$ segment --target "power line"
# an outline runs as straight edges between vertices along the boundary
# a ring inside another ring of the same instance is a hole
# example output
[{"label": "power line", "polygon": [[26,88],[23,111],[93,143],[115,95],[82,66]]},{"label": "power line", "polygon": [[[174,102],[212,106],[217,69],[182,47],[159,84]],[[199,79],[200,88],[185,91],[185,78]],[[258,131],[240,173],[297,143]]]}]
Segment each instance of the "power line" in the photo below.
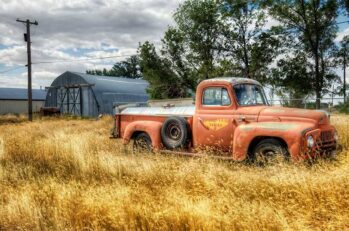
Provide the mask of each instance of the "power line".
[{"label": "power line", "polygon": [[12,71],[26,67],[24,66],[20,66],[18,67],[17,67],[5,70],[6,71],[1,71],[0,74],[2,74]]},{"label": "power line", "polygon": [[54,63],[71,62],[77,62],[84,61],[99,60],[108,59],[122,57],[126,57],[134,55],[137,55],[135,54],[129,54],[127,55],[123,55],[109,56],[94,58],[76,59],[64,59],[48,61],[40,61],[32,63],[33,64],[47,64]]},{"label": "power line", "polygon": [[349,21],[344,21],[340,22],[334,24],[336,25],[345,23],[349,23]]},{"label": "power line", "polygon": [[[41,61],[31,63],[33,64],[49,64],[55,63],[74,62],[78,62],[87,61],[100,60],[116,58],[121,57],[126,57],[136,55],[138,54],[129,54],[127,55],[121,55],[109,56],[94,58],[76,59],[62,59],[47,61]],[[275,33],[272,35],[278,35],[290,33],[294,33],[296,32],[287,31],[283,31],[285,32]],[[349,23],[349,21],[344,21],[340,22],[334,23],[336,25],[345,23]],[[288,28],[291,29],[297,29],[295,28]]]}]

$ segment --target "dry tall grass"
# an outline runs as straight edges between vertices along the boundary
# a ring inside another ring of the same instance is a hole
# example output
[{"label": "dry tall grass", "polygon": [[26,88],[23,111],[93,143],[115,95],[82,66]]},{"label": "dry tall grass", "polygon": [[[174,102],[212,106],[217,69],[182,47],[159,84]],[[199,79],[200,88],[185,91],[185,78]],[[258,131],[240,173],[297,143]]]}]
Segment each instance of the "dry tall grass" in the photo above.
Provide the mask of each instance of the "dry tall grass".
[{"label": "dry tall grass", "polygon": [[111,119],[107,118],[98,121],[80,120],[47,120],[30,123],[26,122],[0,125],[0,230],[168,230],[300,230],[338,230],[349,229],[349,168],[348,135],[349,117],[338,117],[334,121],[341,135],[341,141],[345,148],[336,161],[321,161],[314,165],[280,163],[279,165],[262,168],[202,158],[198,159],[156,155],[134,155],[127,151],[115,140],[108,137]]}]

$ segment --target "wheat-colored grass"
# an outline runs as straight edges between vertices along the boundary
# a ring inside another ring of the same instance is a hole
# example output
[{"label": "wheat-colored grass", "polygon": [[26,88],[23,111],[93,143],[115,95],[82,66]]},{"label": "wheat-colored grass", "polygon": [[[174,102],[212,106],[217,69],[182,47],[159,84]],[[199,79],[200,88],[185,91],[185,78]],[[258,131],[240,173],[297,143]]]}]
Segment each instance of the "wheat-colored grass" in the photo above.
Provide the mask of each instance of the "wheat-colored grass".
[{"label": "wheat-colored grass", "polygon": [[332,120],[339,131],[344,150],[335,161],[322,160],[313,165],[283,163],[263,168],[236,163],[231,163],[204,158],[182,158],[171,156],[134,154],[122,146],[118,140],[109,139],[109,130],[112,123],[111,117],[98,120],[46,119],[33,122],[4,123],[0,127],[0,230],[200,230],[338,230],[349,229],[349,167],[348,138],[349,116],[335,116]]}]

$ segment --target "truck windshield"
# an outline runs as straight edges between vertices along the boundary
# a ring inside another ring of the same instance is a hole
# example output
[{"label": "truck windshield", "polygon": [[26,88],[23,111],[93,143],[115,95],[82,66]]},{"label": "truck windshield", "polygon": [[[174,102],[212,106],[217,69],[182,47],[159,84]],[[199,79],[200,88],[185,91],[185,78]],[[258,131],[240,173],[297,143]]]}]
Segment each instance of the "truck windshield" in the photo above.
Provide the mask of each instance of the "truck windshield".
[{"label": "truck windshield", "polygon": [[252,84],[239,84],[234,86],[234,90],[237,98],[238,104],[242,106],[262,105],[268,105],[263,89],[260,86]]}]

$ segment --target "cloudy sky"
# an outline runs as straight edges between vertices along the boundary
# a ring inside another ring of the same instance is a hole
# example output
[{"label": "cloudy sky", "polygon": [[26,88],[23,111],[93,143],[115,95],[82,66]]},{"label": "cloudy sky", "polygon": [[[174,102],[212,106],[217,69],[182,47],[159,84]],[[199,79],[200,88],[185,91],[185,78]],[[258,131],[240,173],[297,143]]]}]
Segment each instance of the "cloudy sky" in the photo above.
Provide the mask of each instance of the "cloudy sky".
[{"label": "cloudy sky", "polygon": [[[124,59],[128,56],[136,53],[139,42],[149,40],[158,45],[167,26],[173,24],[172,15],[182,0],[56,0],[37,0],[33,1],[23,0],[1,0],[0,13],[0,87],[16,87],[25,88],[27,83],[26,60],[26,44],[23,39],[23,34],[26,30],[24,24],[16,22],[16,18],[37,20],[40,25],[31,27],[32,34],[33,88],[49,86],[53,79],[62,73],[68,70],[80,72],[84,72],[88,69],[101,68],[110,68],[116,61]],[[65,62],[54,62],[55,61],[96,58],[111,56],[121,56],[111,59]],[[55,63],[34,64],[51,61]],[[19,67],[12,71],[5,71]]]},{"label": "cloudy sky", "polygon": [[[0,13],[0,87],[16,87],[25,88],[27,83],[26,60],[26,45],[22,38],[25,28],[24,24],[16,22],[16,18],[35,20],[39,22],[39,26],[32,26],[32,49],[33,75],[33,88],[49,86],[55,77],[68,70],[80,72],[84,72],[88,69],[110,68],[112,64],[136,53],[139,42],[149,40],[159,45],[162,36],[168,25],[173,24],[172,15],[178,6],[184,0],[31,0],[1,0]],[[349,34],[349,24],[341,25],[338,40],[346,34]],[[117,58],[100,60],[85,60],[111,56],[118,56]],[[62,60],[79,60],[80,58],[86,61],[62,62]],[[274,21],[269,21],[270,26]]]}]

